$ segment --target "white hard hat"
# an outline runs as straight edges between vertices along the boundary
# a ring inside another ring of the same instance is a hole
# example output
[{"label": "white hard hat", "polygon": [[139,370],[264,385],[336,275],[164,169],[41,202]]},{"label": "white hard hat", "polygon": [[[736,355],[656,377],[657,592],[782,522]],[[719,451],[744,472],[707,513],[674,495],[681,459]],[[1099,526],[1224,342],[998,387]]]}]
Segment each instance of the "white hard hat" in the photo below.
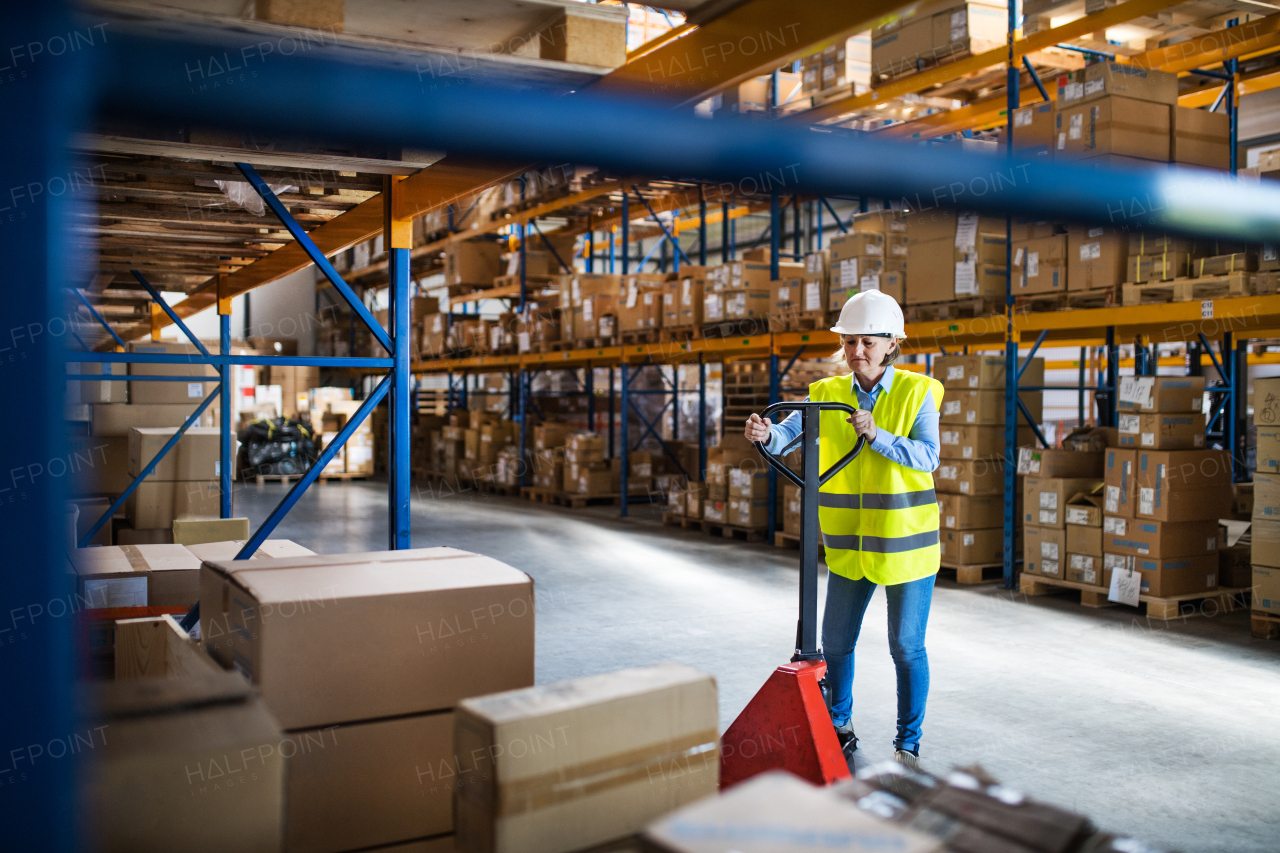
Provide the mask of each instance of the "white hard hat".
[{"label": "white hard hat", "polygon": [[851,296],[843,306],[837,324],[830,328],[832,332],[843,335],[865,335],[892,336],[902,340],[906,338],[903,313],[895,299],[880,291],[863,291]]}]

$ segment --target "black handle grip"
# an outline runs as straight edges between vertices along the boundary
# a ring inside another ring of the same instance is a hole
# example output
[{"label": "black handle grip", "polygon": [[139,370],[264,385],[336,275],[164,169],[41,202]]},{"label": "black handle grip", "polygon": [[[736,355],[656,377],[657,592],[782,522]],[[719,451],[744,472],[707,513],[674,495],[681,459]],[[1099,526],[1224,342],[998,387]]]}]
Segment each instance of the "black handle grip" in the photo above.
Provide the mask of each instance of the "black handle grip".
[{"label": "black handle grip", "polygon": [[[809,401],[771,403],[760,415],[763,419],[779,411],[844,411],[852,415],[858,410],[846,404],[835,402]],[[784,464],[779,457],[768,451],[765,442],[753,442],[757,449],[770,465],[797,486],[803,487],[804,483],[803,479]],[[866,437],[860,435],[854,448],[819,477],[819,486],[825,484],[828,480],[851,462],[862,450],[866,443]]]}]

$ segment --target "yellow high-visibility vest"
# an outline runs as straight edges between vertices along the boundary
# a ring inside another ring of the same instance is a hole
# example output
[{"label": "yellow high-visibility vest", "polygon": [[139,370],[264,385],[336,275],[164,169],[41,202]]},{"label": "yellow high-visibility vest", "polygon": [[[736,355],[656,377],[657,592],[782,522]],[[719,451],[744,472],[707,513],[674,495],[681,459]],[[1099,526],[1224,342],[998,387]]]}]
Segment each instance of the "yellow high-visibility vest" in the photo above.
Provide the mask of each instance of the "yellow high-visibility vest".
[{"label": "yellow high-visibility vest", "polygon": [[[829,570],[854,581],[865,577],[874,583],[884,585],[900,584],[935,574],[940,566],[939,515],[932,472],[914,470],[885,458],[868,446],[846,467],[820,488],[818,513]],[[877,428],[899,436],[908,436],[923,402],[929,394],[940,411],[944,387],[930,376],[895,370],[890,387],[880,392],[872,412]],[[825,471],[854,447],[858,435],[843,411],[822,412],[820,426],[820,468]],[[855,408],[860,407],[849,375],[824,379],[809,385],[810,400],[840,402]]]}]

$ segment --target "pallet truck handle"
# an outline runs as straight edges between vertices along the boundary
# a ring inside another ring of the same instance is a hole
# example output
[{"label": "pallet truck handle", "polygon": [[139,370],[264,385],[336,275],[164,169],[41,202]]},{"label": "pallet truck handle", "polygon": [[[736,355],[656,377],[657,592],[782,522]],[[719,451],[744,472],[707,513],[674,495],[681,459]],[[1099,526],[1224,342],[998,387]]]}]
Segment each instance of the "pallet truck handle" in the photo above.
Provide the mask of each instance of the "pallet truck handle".
[{"label": "pallet truck handle", "polygon": [[[759,414],[764,419],[778,412],[787,411],[817,412],[826,411],[843,411],[852,415],[858,410],[843,403],[814,401],[797,401],[771,404]],[[804,487],[804,479],[785,465],[779,456],[772,453],[767,449],[766,442],[752,442],[768,464],[798,487]],[[860,435],[853,449],[843,457],[835,462],[826,472],[820,472],[818,486],[823,485],[858,456],[866,443],[866,437]],[[801,433],[782,450],[784,454],[798,441],[802,440],[804,433],[803,428]]]}]

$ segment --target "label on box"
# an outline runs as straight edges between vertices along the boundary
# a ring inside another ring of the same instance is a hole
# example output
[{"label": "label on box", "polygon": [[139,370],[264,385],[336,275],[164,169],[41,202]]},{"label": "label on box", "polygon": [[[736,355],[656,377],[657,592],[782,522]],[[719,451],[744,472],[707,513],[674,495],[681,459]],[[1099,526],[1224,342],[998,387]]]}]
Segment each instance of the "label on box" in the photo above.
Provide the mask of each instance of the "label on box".
[{"label": "label on box", "polygon": [[945,430],[940,432],[940,440],[941,444],[950,445],[959,445],[959,431],[947,431]]},{"label": "label on box", "polygon": [[593,300],[589,299],[584,302],[583,307],[583,320],[589,322],[594,320]]},{"label": "label on box", "polygon": [[692,306],[691,279],[685,278],[682,283],[682,305],[688,306]]},{"label": "label on box", "polygon": [[1140,444],[1144,447],[1155,447],[1155,433],[1141,433],[1140,438]]},{"label": "label on box", "polygon": [[972,250],[976,245],[976,240],[979,222],[979,215],[975,211],[957,214],[957,222],[955,242],[955,246],[962,250]]},{"label": "label on box", "polygon": [[962,403],[959,401],[944,401],[943,408],[943,413],[946,415],[951,415],[960,413],[962,409]]},{"label": "label on box", "polygon": [[667,292],[663,294],[663,302],[664,308],[674,307],[675,303],[674,293]]},{"label": "label on box", "polygon": [[962,538],[964,546],[970,546],[974,545],[975,541],[975,535],[970,533],[965,533]]},{"label": "label on box", "polygon": [[187,388],[187,394],[188,398],[194,398],[198,399],[203,397],[203,383],[188,383]]},{"label": "label on box", "polygon": [[1038,277],[1039,273],[1038,263],[1039,261],[1038,252],[1027,252],[1026,276],[1030,278]]},{"label": "label on box", "polygon": [[1084,94],[1089,95],[1103,91],[1105,87],[1105,80],[1101,78],[1087,81],[1084,84]]},{"label": "label on box", "polygon": [[880,291],[880,278],[879,274],[864,275],[860,277],[860,291]]},{"label": "label on box", "polygon": [[967,22],[967,11],[962,9],[951,13],[950,22],[950,26],[953,28],[965,26]]},{"label": "label on box", "polygon": [[968,494],[970,490],[970,483],[967,481],[961,481],[959,484],[960,493],[964,494]]},{"label": "label on box", "polygon": [[1069,559],[1070,568],[1077,570],[1087,570],[1092,571],[1094,567],[1094,557],[1090,555],[1070,554]]},{"label": "label on box", "polygon": [[964,295],[976,295],[978,292],[976,272],[976,262],[972,258],[955,263],[955,278],[954,293],[959,296]]},{"label": "label on box", "polygon": [[1131,568],[1113,570],[1111,578],[1111,584],[1108,595],[1108,600],[1132,606],[1138,606],[1141,589],[1141,574]]},{"label": "label on box", "polygon": [[647,306],[653,305],[653,298],[654,294],[651,292],[646,292],[643,297],[643,304]]},{"label": "label on box", "polygon": [[1065,148],[1065,144],[1066,136],[1065,132],[1059,132],[1057,139],[1057,144],[1056,146],[1057,150],[1062,150]]},{"label": "label on box", "polygon": [[1273,261],[1277,260],[1278,254],[1277,243],[1263,243],[1261,253],[1261,261]]},{"label": "label on box", "polygon": [[1139,488],[1139,514],[1146,515],[1150,515],[1154,514],[1154,488]]},{"label": "label on box", "polygon": [[627,295],[625,305],[628,308],[634,308],[636,305],[638,293],[638,289],[634,280],[628,283]]},{"label": "label on box", "polygon": [[[1154,377],[1121,377],[1118,398],[1119,402],[1131,404],[1139,408],[1151,408],[1153,404],[1152,397],[1154,386]],[[1137,433],[1136,424],[1132,432]]]},{"label": "label on box", "polygon": [[1105,488],[1104,507],[1104,511],[1113,513],[1119,511],[1118,507],[1120,495],[1120,486],[1108,485]]},{"label": "label on box", "polygon": [[856,285],[858,281],[858,265],[857,258],[841,259],[839,271],[839,282],[841,287],[852,287]]},{"label": "label on box", "polygon": [[723,316],[723,298],[717,294],[711,294],[706,299],[704,306],[707,320],[720,320]]},{"label": "label on box", "polygon": [[804,311],[815,311],[822,309],[821,292],[821,282],[805,283]]},{"label": "label on box", "polygon": [[790,302],[790,287],[779,287],[777,293],[777,302]]},{"label": "label on box", "polygon": [[1101,227],[1096,227],[1088,229],[1087,236],[1090,238],[1094,238],[1103,236],[1105,229]]},{"label": "label on box", "polygon": [[939,471],[939,478],[944,479],[955,480],[958,476],[958,466],[940,466]]},{"label": "label on box", "polygon": [[519,270],[519,254],[513,252],[508,257],[506,273],[509,276],[517,274]]},{"label": "label on box", "polygon": [[1065,102],[1083,97],[1084,92],[1082,83],[1076,82],[1072,82],[1060,88],[1061,92],[1061,100]]},{"label": "label on box", "polygon": [[1118,420],[1118,432],[1124,434],[1138,434],[1140,429],[1140,418],[1136,415],[1119,415]]},{"label": "label on box", "polygon": [[1082,139],[1083,114],[1076,114],[1069,117],[1068,137],[1073,140]]},{"label": "label on box", "polygon": [[976,375],[969,377],[968,383],[969,387],[974,388],[978,387],[980,377]]},{"label": "label on box", "polygon": [[1120,569],[1132,568],[1135,561],[1131,555],[1126,555],[1104,554],[1104,568],[1113,570]]},{"label": "label on box", "polygon": [[527,331],[517,332],[518,351],[522,353],[530,351],[530,335]]},{"label": "label on box", "polygon": [[948,381],[959,380],[963,379],[965,375],[965,369],[963,365],[948,366],[946,377]]},{"label": "label on box", "polygon": [[1089,515],[1088,510],[1074,507],[1067,507],[1066,512],[1065,522],[1069,524],[1079,525],[1083,525],[1087,524]]},{"label": "label on box", "polygon": [[1040,562],[1040,570],[1042,574],[1056,576],[1060,574],[1060,564],[1058,560],[1054,559],[1042,559]]},{"label": "label on box", "polygon": [[967,30],[967,26],[951,27],[950,34],[950,41],[954,42],[962,40],[966,38]]},{"label": "label on box", "polygon": [[131,578],[91,579],[84,580],[84,596],[95,607],[101,608],[118,607],[146,607],[148,602],[146,577]]},{"label": "label on box", "polygon": [[1101,254],[1101,242],[1090,243],[1082,244],[1080,248],[1080,260],[1085,261],[1100,258]]},{"label": "label on box", "polygon": [[962,448],[962,457],[966,459],[971,459],[974,455],[974,448],[971,446],[966,446]]},{"label": "label on box", "polygon": [[1014,267],[1020,267],[1022,264],[1022,260],[1024,249],[1019,247],[1014,254],[1013,263]]},{"label": "label on box", "polygon": [[1057,510],[1041,509],[1039,512],[1039,523],[1043,525],[1057,525]]},{"label": "label on box", "polygon": [[1217,537],[1208,537],[1206,540],[1206,551],[1208,552],[1217,551]]},{"label": "label on box", "polygon": [[1115,517],[1104,517],[1104,533],[1118,535],[1122,536],[1126,534],[1127,526],[1126,519]]},{"label": "label on box", "polygon": [[955,516],[945,516],[945,526],[949,528],[955,528],[957,525]]},{"label": "label on box", "polygon": [[1019,110],[1014,113],[1014,125],[1015,129],[1021,127],[1032,125],[1033,114],[1032,109],[1028,108]]},{"label": "label on box", "polygon": [[1039,508],[1057,509],[1057,494],[1053,492],[1042,492],[1039,493]]},{"label": "label on box", "polygon": [[977,412],[975,410],[971,410],[966,413],[966,422],[971,423],[976,423]]},{"label": "label on box", "polygon": [[1021,447],[1019,451],[1017,470],[1017,474],[1034,474],[1040,472],[1040,458],[1033,448],[1027,447]]},{"label": "label on box", "polygon": [[1042,541],[1040,544],[1040,556],[1052,559],[1058,559],[1058,544],[1055,542],[1048,542]]}]

